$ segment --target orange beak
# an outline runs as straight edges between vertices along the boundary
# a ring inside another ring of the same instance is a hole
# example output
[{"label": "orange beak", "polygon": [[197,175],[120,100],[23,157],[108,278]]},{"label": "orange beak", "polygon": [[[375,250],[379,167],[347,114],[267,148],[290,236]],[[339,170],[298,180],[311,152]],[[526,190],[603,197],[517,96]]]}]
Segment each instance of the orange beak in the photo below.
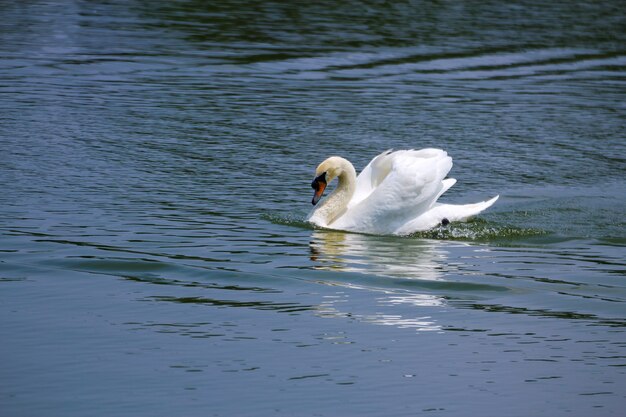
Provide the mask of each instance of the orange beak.
[{"label": "orange beak", "polygon": [[312,204],[315,205],[318,203],[327,185],[326,178],[326,171],[314,179],[311,185],[315,192],[312,200]]}]

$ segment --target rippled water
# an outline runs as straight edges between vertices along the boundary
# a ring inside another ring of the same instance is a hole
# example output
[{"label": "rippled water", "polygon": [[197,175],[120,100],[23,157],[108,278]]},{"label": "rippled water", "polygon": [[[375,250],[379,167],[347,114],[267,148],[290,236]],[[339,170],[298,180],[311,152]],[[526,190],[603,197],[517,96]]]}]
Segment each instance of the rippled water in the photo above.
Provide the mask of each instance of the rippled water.
[{"label": "rippled water", "polygon": [[[235,1],[212,4],[203,1],[145,2],[32,1],[0,4],[0,312],[0,416],[164,415],[265,415],[618,416],[626,407],[626,83],[626,14],[619,2],[394,2],[295,3]],[[495,206],[475,220],[403,238],[315,230],[305,223],[315,165],[331,153],[346,156],[359,168],[384,149],[432,147],[445,148],[456,162],[451,175],[459,180],[442,200],[463,203],[501,194]]]}]

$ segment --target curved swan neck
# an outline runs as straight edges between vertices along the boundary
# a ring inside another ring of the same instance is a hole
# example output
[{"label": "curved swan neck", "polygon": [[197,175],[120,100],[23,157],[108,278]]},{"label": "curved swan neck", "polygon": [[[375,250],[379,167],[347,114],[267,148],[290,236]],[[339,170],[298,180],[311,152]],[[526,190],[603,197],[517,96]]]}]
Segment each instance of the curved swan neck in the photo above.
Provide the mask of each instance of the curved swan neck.
[{"label": "curved swan neck", "polygon": [[322,226],[328,226],[339,217],[345,213],[347,206],[355,191],[356,187],[356,172],[352,164],[344,158],[331,157],[332,166],[327,172],[331,181],[335,176],[338,178],[338,184],[334,191],[315,209],[311,216],[311,221],[315,217],[316,222],[323,223]]},{"label": "curved swan neck", "polygon": [[338,184],[335,190],[328,197],[327,201],[334,199],[341,203],[343,209],[346,208],[356,189],[356,173],[354,168],[351,163],[346,160],[345,162],[349,165],[338,176]]}]

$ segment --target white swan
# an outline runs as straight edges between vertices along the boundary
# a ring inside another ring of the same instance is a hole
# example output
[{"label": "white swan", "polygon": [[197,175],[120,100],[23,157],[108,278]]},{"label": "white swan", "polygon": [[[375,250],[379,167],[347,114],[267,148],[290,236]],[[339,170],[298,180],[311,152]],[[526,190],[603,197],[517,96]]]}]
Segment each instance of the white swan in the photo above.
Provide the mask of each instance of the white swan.
[{"label": "white swan", "polygon": [[452,178],[444,179],[452,167],[452,159],[442,150],[430,148],[419,150],[386,151],[374,158],[363,170],[358,177],[352,164],[346,159],[335,156],[328,158],[317,167],[312,187],[316,190],[311,204],[316,205],[320,199],[328,183],[337,177],[338,184],[335,190],[307,216],[307,221],[324,228],[365,233],[405,235],[430,229],[440,224],[455,221],[463,221],[479,213],[492,205],[500,196],[479,203],[462,205],[443,204],[437,203],[437,199],[457,181]]}]

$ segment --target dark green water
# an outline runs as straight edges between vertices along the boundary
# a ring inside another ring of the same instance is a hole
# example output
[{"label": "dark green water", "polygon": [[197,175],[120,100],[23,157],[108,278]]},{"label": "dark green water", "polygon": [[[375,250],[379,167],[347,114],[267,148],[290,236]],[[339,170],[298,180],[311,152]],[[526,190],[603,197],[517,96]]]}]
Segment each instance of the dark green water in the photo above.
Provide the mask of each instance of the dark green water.
[{"label": "dark green water", "polygon": [[[321,2],[71,1],[0,1],[0,416],[621,416],[626,408],[626,13],[621,2]],[[430,147],[445,148],[456,162],[451,174],[459,181],[441,200],[462,203],[502,195],[494,207],[473,221],[404,238],[316,231],[303,222],[311,202],[310,182],[318,162],[332,154],[344,155],[360,169],[381,150]]]}]

